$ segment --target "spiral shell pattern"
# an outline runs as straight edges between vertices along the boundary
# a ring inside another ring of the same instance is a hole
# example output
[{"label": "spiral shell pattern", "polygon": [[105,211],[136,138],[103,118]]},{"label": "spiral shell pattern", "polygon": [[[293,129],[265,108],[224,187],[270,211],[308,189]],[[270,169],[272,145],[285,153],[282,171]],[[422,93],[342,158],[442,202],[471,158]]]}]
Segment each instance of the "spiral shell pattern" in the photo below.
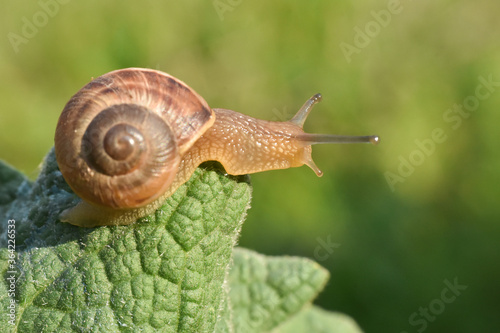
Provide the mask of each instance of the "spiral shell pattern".
[{"label": "spiral shell pattern", "polygon": [[117,208],[132,208],[142,206],[154,200],[163,194],[175,178],[182,156],[214,122],[214,114],[204,99],[183,82],[163,72],[148,69],[130,68],[110,72],[91,81],[72,97],[63,110],[56,129],[55,142],[55,150],[58,164],[64,178],[75,193],[85,200],[96,205]]}]

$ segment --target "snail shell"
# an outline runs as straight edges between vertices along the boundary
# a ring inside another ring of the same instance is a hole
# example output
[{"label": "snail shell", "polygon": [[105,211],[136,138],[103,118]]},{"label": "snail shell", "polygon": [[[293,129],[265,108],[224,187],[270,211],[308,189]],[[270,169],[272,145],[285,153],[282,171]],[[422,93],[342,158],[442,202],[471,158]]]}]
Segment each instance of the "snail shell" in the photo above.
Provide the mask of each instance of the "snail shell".
[{"label": "snail shell", "polygon": [[214,123],[214,114],[204,99],[181,81],[159,71],[132,69],[125,69],[106,74],[89,83],[70,99],[62,113],[56,129],[55,148],[59,168],[70,186],[82,199],[97,205],[105,205],[114,208],[128,208],[139,207],[157,198],[169,187],[175,177],[181,155]]},{"label": "snail shell", "polygon": [[322,99],[319,93],[307,101],[294,118],[287,122],[272,122],[253,118],[230,110],[210,108],[205,100],[182,81],[160,71],[136,68],[129,68],[111,72],[94,79],[74,95],[65,106],[58,123],[55,136],[55,152],[60,171],[71,188],[84,201],[61,214],[61,220],[80,226],[115,225],[129,224],[154,210],[183,183],[188,180],[195,168],[204,161],[211,160],[220,161],[228,173],[236,175],[266,170],[287,168],[307,164],[320,176],[321,172],[311,159],[311,145],[317,143],[346,142],[377,142],[377,137],[349,137],[303,133],[302,126],[312,106]]}]

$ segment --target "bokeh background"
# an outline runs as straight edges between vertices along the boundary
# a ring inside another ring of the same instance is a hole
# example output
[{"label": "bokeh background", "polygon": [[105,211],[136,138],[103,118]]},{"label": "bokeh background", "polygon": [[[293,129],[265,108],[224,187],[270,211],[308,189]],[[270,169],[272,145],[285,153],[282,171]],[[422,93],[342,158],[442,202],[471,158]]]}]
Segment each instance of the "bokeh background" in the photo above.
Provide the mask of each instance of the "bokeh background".
[{"label": "bokeh background", "polygon": [[[204,97],[212,107],[230,108],[262,119],[288,120],[311,94],[321,91],[325,100],[315,108],[304,128],[310,132],[344,134],[379,134],[381,145],[344,145],[314,146],[313,158],[325,174],[319,179],[306,167],[253,175],[253,199],[239,244],[269,255],[298,255],[314,259],[331,271],[331,280],[316,302],[325,308],[349,314],[368,332],[500,332],[500,257],[499,253],[500,209],[499,145],[500,99],[500,2],[488,0],[315,1],[259,2],[240,0],[191,1],[114,1],[102,2],[51,0],[24,2],[2,0],[0,22],[0,157],[35,179],[40,161],[53,144],[53,135],[58,117],[67,99],[92,78],[112,70],[132,66],[159,69],[182,79]],[[456,291],[453,301],[445,280],[468,288]],[[481,77],[491,83],[485,87]]]}]

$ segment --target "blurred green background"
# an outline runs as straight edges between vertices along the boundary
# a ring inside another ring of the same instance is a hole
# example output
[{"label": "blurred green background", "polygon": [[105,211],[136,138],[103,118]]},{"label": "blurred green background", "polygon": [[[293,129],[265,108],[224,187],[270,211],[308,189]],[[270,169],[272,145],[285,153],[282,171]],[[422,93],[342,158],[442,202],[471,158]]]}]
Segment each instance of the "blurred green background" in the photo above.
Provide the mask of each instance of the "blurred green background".
[{"label": "blurred green background", "polygon": [[[316,260],[331,271],[331,280],[317,301],[322,307],[351,315],[367,332],[500,332],[500,257],[499,250],[500,214],[499,139],[500,73],[500,1],[464,1],[320,1],[256,2],[237,0],[172,2],[130,1],[91,2],[60,0],[20,2],[3,0],[0,21],[0,157],[35,179],[40,161],[52,145],[57,119],[67,100],[93,77],[124,67],[147,67],[165,71],[185,81],[204,97],[211,106],[229,108],[263,119],[288,120],[309,96],[321,91],[324,101],[316,106],[305,127],[308,132],[344,134],[379,134],[381,145],[354,145],[314,146],[313,158],[325,174],[319,179],[306,167],[253,175],[253,199],[239,244],[266,254],[305,256]],[[451,302],[445,280],[467,286]],[[450,111],[455,105],[464,107],[462,113]],[[486,87],[480,77],[494,82]],[[432,140],[435,129],[443,133]]]}]

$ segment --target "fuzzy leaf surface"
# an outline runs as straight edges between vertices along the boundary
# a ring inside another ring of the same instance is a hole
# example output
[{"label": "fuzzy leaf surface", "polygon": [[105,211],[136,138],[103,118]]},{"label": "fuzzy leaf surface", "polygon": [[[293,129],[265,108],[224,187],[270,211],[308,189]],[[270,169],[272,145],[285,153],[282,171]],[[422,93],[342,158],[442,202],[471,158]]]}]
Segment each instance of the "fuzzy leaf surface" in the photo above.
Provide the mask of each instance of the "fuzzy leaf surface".
[{"label": "fuzzy leaf surface", "polygon": [[[251,189],[245,178],[229,178],[219,172],[199,168],[188,181],[154,213],[129,226],[82,228],[59,222],[58,217],[61,211],[75,204],[78,200],[66,184],[59,171],[52,150],[47,156],[39,178],[32,184],[4,164],[0,164],[0,176],[5,174],[0,192],[2,235],[0,251],[0,267],[3,278],[0,284],[0,316],[5,321],[0,331],[15,332],[213,332],[226,294],[223,287],[232,252],[250,201]],[[8,220],[15,220],[15,265],[9,265],[6,233]],[[16,302],[14,325],[7,324],[8,306],[13,298]],[[14,298],[7,296],[11,274],[16,279]]]},{"label": "fuzzy leaf surface", "polygon": [[291,257],[286,256],[278,257],[265,256],[249,250],[239,248],[235,248],[233,255],[234,264],[229,273],[230,299],[234,329],[236,333],[268,332],[287,320],[313,301],[316,296],[323,288],[329,277],[329,273],[315,262],[305,258]]},{"label": "fuzzy leaf surface", "polygon": [[295,316],[272,332],[273,333],[301,333],[305,332],[324,333],[362,333],[362,331],[353,319],[342,313],[326,311],[316,306],[312,306],[306,308]]}]

